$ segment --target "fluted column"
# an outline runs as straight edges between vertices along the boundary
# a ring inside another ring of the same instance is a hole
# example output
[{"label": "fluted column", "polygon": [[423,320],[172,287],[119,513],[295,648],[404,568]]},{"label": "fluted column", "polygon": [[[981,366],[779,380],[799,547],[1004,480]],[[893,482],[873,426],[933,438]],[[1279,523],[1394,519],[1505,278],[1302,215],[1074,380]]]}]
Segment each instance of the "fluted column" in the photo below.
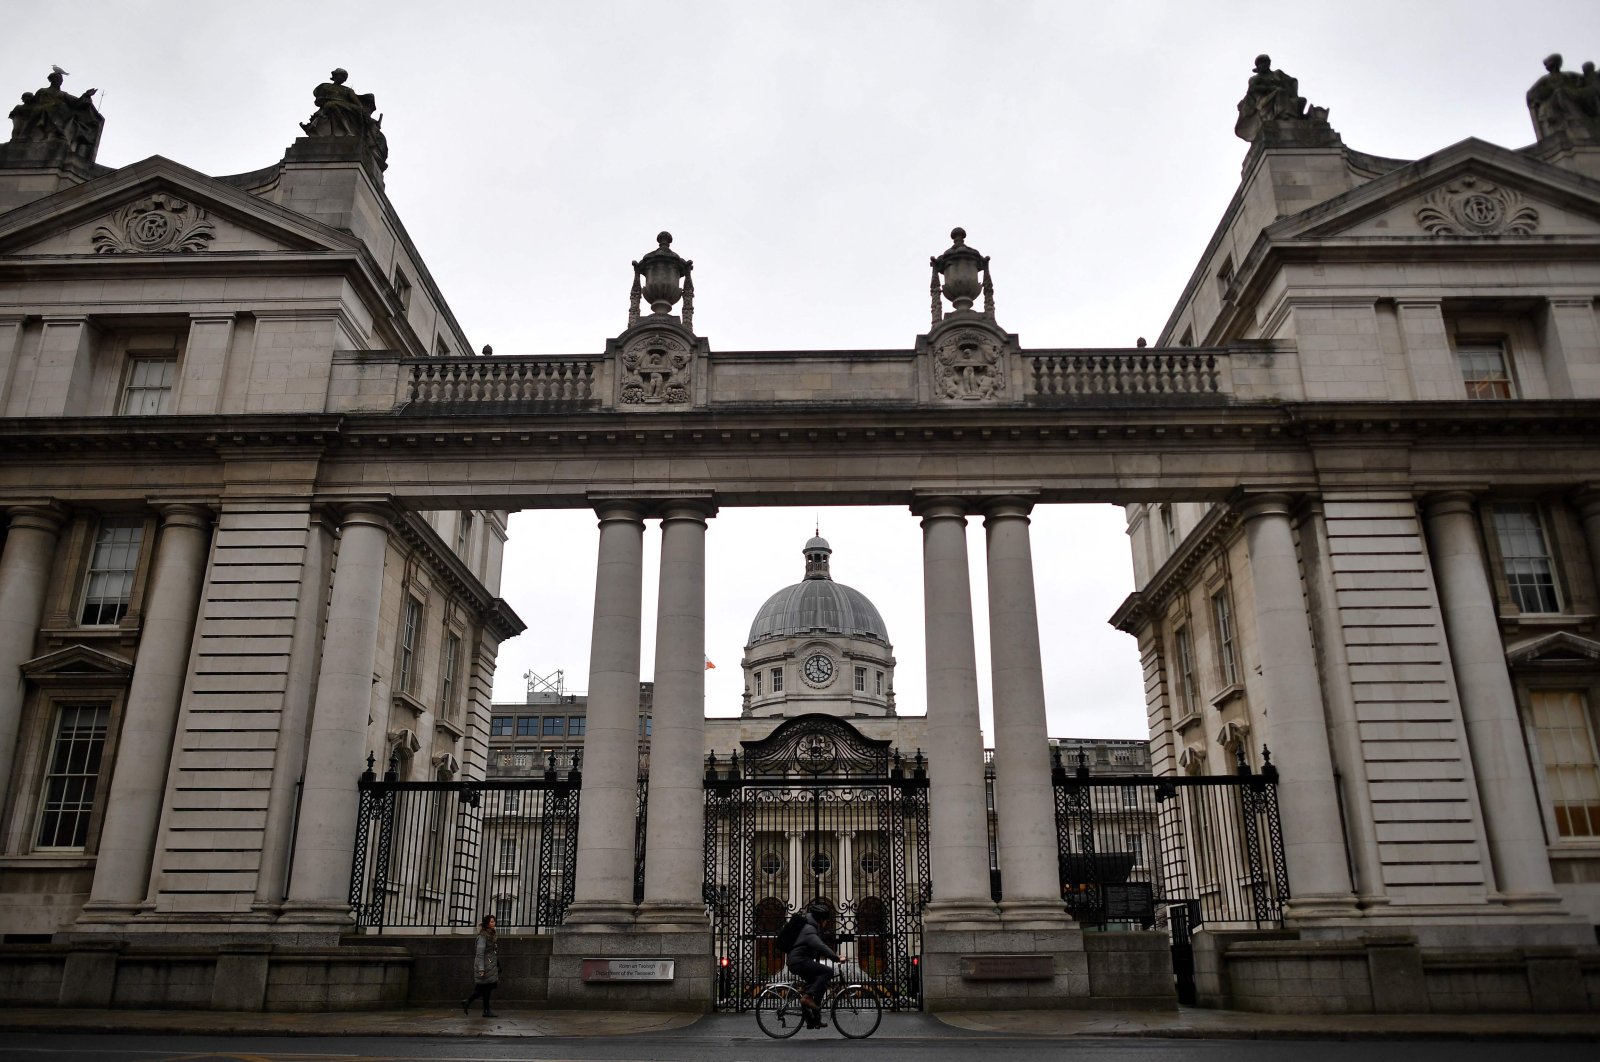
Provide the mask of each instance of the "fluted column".
[{"label": "fluted column", "polygon": [[705,525],[713,510],[703,502],[674,502],[661,510],[662,538],[655,662],[644,901],[638,915],[640,921],[701,926],[706,922],[704,898],[704,776],[703,772],[705,673]]},{"label": "fluted column", "polygon": [[997,843],[1004,893],[999,913],[1008,928],[1058,928],[1069,921],[1061,900],[1047,721],[1028,517],[1031,503],[1007,497],[985,505],[996,779]]},{"label": "fluted column", "polygon": [[1470,493],[1456,491],[1425,498],[1424,513],[1444,624],[1498,888],[1506,901],[1548,905],[1556,901],[1541,818],[1499,630],[1495,601],[1487,579],[1484,553]]},{"label": "fluted column", "polygon": [[173,505],[162,508],[162,525],[153,563],[152,584],[145,605],[139,649],[127,697],[89,902],[84,906],[85,920],[126,918],[148,896],[153,855],[210,544],[210,512],[202,506]]},{"label": "fluted column", "polygon": [[927,696],[926,736],[930,782],[930,862],[934,897],[927,910],[926,921],[950,927],[992,928],[998,923],[995,908],[989,896],[986,803],[976,676],[975,647],[966,537],[966,510],[959,500],[931,498],[915,508],[923,520]]},{"label": "fluted column", "polygon": [[[597,505],[600,531],[590,662],[589,695],[583,765],[574,902],[567,913],[566,924],[632,924],[636,912],[633,900],[638,758],[638,723],[643,555],[643,507],[630,501]],[[652,755],[652,775],[655,771],[657,755]]]},{"label": "fluted column", "polygon": [[14,759],[26,686],[19,666],[32,657],[45,599],[58,534],[63,521],[60,512],[41,506],[21,506],[8,509],[9,525],[0,562],[0,821],[10,801],[14,783]]},{"label": "fluted column", "polygon": [[1241,506],[1254,591],[1254,605],[1273,759],[1281,771],[1279,794],[1286,858],[1293,895],[1290,912],[1297,917],[1354,914],[1355,907],[1338,810],[1329,735],[1310,631],[1309,616],[1289,517],[1290,501],[1281,494],[1247,498]]},{"label": "fluted column", "polygon": [[384,562],[390,525],[385,508],[355,504],[342,513],[339,546],[326,625],[316,697],[313,710],[292,875],[284,916],[285,921],[343,922],[349,919],[348,888],[356,827],[357,783],[367,756],[366,740],[378,639]]}]

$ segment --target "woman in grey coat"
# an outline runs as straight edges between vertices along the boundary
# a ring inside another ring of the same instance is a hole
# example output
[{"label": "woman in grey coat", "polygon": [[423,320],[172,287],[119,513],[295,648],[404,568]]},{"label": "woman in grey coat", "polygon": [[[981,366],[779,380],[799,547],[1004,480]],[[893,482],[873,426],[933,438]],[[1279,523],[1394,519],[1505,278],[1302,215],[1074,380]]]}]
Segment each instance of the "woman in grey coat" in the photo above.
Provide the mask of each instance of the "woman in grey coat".
[{"label": "woman in grey coat", "polygon": [[474,976],[474,988],[472,994],[462,1000],[461,1004],[464,1014],[469,1014],[471,1002],[481,997],[483,1002],[483,1017],[496,1017],[490,1006],[490,995],[497,986],[500,975],[495,915],[484,915],[476,941],[473,970]]}]

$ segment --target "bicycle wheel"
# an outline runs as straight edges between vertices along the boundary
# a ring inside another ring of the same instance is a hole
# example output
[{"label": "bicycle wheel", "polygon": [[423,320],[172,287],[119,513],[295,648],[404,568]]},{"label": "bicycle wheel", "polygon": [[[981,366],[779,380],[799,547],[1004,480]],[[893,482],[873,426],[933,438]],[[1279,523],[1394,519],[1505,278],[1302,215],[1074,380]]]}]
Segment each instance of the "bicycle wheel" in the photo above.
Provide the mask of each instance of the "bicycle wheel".
[{"label": "bicycle wheel", "polygon": [[881,1001],[875,992],[863,985],[849,985],[842,988],[835,994],[831,1010],[832,1020],[839,1033],[848,1038],[863,1038],[871,1035],[877,1028],[881,1020]]},{"label": "bicycle wheel", "polygon": [[799,990],[791,985],[781,984],[771,986],[762,991],[756,1001],[756,1016],[758,1025],[768,1037],[781,1039],[793,1036],[804,1024]]}]

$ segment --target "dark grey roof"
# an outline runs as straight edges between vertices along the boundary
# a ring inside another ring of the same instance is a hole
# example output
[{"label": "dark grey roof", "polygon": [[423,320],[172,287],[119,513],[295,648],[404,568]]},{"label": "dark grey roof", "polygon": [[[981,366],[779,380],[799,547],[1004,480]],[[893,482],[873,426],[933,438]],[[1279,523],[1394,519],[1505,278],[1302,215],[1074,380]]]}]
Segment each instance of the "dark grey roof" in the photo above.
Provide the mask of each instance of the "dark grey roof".
[{"label": "dark grey roof", "polygon": [[753,646],[765,640],[817,632],[838,634],[870,639],[889,645],[885,624],[876,608],[865,595],[855,589],[827,578],[811,578],[785,588],[772,595],[759,610],[752,624],[747,645]]}]

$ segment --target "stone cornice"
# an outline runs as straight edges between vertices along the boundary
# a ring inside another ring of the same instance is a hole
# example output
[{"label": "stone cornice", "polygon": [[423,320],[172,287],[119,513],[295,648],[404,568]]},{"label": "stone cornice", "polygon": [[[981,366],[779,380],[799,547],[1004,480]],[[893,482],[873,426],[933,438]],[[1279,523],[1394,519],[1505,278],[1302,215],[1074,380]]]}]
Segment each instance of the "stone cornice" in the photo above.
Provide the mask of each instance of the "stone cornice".
[{"label": "stone cornice", "polygon": [[418,513],[404,512],[395,518],[394,534],[423,557],[437,577],[467,602],[478,618],[502,641],[521,633],[527,626],[503,599],[493,596],[458,556],[450,550],[430,525]]},{"label": "stone cornice", "polygon": [[[1135,595],[1131,595],[1115,613],[1112,622],[1127,633],[1137,633],[1138,625],[1157,620],[1168,602],[1191,581],[1194,572],[1239,525],[1239,513],[1231,505],[1217,504],[1212,507],[1193,530],[1184,536],[1177,549]],[[1118,617],[1137,625],[1130,628],[1118,622]]]}]

